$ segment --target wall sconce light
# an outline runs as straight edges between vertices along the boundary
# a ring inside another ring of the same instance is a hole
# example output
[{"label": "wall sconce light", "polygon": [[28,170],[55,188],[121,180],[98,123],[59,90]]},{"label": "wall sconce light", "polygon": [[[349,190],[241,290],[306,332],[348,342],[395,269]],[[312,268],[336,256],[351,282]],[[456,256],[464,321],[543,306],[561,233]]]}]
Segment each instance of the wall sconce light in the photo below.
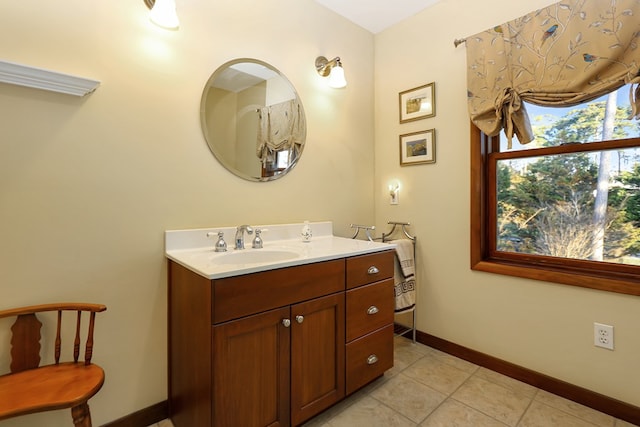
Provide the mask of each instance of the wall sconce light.
[{"label": "wall sconce light", "polygon": [[400,184],[396,182],[397,183],[391,184],[389,184],[388,189],[389,189],[390,201],[389,203],[392,205],[398,205],[399,201],[399,196]]},{"label": "wall sconce light", "polygon": [[339,57],[335,57],[334,59],[330,60],[323,56],[320,56],[316,58],[315,64],[318,74],[323,77],[329,77],[329,86],[333,88],[344,88],[347,84],[341,62]]},{"label": "wall sconce light", "polygon": [[171,30],[177,30],[179,27],[179,21],[176,10],[175,0],[143,0],[149,9],[151,9],[149,16],[150,20],[155,24],[163,28]]}]

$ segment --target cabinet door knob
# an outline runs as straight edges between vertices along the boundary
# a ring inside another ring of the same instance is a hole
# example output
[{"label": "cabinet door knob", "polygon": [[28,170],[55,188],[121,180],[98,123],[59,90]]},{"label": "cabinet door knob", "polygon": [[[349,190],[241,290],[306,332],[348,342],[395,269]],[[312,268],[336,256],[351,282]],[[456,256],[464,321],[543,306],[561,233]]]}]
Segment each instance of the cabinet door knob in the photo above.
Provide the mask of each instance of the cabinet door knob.
[{"label": "cabinet door knob", "polygon": [[282,323],[285,327],[289,327],[291,324],[291,323],[290,319],[284,319],[283,318]]},{"label": "cabinet door knob", "polygon": [[379,269],[375,266],[370,266],[368,269],[367,273],[370,275],[378,274],[379,273]]},{"label": "cabinet door knob", "polygon": [[379,311],[379,310],[376,306],[372,305],[367,309],[367,313],[368,315],[372,315],[378,313]]},{"label": "cabinet door knob", "polygon": [[375,354],[371,354],[373,355],[368,356],[367,360],[367,364],[371,365],[376,363],[378,362],[378,358]]},{"label": "cabinet door knob", "polygon": [[301,315],[297,315],[296,317],[296,321],[301,324],[302,322],[303,324],[304,319],[305,318]]}]

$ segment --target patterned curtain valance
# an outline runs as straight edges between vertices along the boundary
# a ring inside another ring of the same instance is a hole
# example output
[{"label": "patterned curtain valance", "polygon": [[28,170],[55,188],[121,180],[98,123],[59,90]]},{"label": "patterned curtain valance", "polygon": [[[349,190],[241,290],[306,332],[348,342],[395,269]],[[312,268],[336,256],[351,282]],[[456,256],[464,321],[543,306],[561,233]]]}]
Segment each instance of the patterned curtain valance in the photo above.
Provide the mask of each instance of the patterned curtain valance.
[{"label": "patterned curtain valance", "polygon": [[259,109],[259,120],[256,153],[257,157],[263,162],[274,160],[273,156],[276,152],[284,150],[292,150],[299,154],[304,135],[303,120],[303,113],[300,105],[295,99],[283,102]]},{"label": "patterned curtain valance", "polygon": [[[471,120],[487,135],[496,135],[503,127],[511,148],[512,135],[516,135],[521,143],[528,143],[534,139],[523,101],[545,106],[570,106],[589,101],[627,84],[640,82],[640,0],[565,0],[475,35],[466,38],[467,64],[468,104]],[[631,94],[633,114],[636,118],[640,115],[640,87],[632,87]]]}]

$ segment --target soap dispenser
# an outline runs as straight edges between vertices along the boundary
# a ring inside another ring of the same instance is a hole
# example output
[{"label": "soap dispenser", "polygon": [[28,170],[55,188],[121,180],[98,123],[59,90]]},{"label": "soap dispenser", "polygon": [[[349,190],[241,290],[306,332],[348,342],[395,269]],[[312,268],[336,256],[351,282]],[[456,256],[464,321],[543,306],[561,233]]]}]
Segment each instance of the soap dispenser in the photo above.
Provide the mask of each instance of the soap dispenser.
[{"label": "soap dispenser", "polygon": [[304,242],[310,242],[312,237],[312,230],[309,221],[304,221],[304,225],[303,225],[301,233],[303,243]]}]

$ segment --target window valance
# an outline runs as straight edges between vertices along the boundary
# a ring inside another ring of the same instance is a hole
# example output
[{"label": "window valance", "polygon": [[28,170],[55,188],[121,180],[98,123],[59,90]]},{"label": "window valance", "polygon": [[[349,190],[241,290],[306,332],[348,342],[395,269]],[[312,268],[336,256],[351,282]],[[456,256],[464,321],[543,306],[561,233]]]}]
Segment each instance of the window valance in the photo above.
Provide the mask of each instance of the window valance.
[{"label": "window valance", "polygon": [[[486,135],[497,135],[503,128],[511,147],[511,138],[516,135],[521,143],[533,141],[533,134],[523,101],[545,106],[570,106],[589,101],[627,84],[640,82],[640,0],[566,0],[536,11],[488,30],[466,38],[467,60],[468,106],[471,119]],[[640,116],[640,86],[632,87],[630,95],[634,118]]]},{"label": "window valance", "polygon": [[259,109],[259,120],[257,142],[256,155],[263,162],[274,160],[273,156],[277,151],[289,150],[299,154],[302,142],[304,131],[302,125],[302,112],[300,104],[295,100],[290,100]]}]

